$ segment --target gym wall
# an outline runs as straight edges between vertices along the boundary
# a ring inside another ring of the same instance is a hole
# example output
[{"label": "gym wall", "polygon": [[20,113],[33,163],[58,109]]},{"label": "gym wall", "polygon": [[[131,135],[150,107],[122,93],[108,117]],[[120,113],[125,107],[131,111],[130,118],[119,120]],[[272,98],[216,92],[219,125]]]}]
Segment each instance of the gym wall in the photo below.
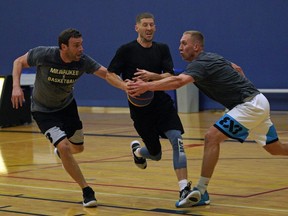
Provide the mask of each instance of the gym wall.
[{"label": "gym wall", "polygon": [[[135,39],[137,35],[134,29],[136,15],[141,12],[148,11],[155,15],[157,28],[155,40],[167,43],[170,47],[175,67],[179,69],[185,68],[186,64],[179,55],[178,49],[180,37],[185,30],[195,29],[204,33],[206,40],[205,50],[218,53],[241,66],[250,80],[259,88],[282,88],[287,89],[288,83],[287,67],[288,57],[288,30],[287,26],[288,14],[288,0],[282,0],[192,0],[148,0],[144,1],[132,0],[63,0],[59,1],[29,0],[24,1],[14,0],[2,0],[0,4],[0,27],[1,31],[0,74],[11,74],[14,59],[23,54],[33,47],[41,45],[57,45],[58,34],[65,28],[72,27],[79,29],[83,35],[85,52],[106,67],[120,45]],[[86,75],[81,78],[76,85],[75,94],[79,106],[104,106],[123,107],[127,106],[126,94],[109,85],[103,80]],[[287,110],[288,105],[287,94],[267,94],[272,110]],[[224,108],[200,93],[200,110],[215,109]],[[170,94],[175,97],[173,90]]]}]

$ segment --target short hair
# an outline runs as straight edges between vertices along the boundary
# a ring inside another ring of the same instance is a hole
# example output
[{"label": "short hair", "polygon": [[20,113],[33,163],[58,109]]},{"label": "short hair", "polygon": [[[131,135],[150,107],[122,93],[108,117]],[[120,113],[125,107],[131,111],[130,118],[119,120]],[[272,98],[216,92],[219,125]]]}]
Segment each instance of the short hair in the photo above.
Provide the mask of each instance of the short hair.
[{"label": "short hair", "polygon": [[63,44],[68,45],[69,39],[72,38],[78,38],[82,37],[82,34],[77,30],[72,28],[68,28],[61,32],[58,38],[58,45],[61,50],[61,44]]},{"label": "short hair", "polygon": [[154,15],[153,14],[148,12],[143,12],[145,13],[141,13],[136,16],[136,23],[140,23],[142,19],[147,18],[152,18],[154,21]]},{"label": "short hair", "polygon": [[182,34],[189,34],[192,40],[197,41],[203,49],[204,47],[204,43],[205,41],[204,36],[201,32],[193,30],[188,30],[190,31],[186,31]]}]

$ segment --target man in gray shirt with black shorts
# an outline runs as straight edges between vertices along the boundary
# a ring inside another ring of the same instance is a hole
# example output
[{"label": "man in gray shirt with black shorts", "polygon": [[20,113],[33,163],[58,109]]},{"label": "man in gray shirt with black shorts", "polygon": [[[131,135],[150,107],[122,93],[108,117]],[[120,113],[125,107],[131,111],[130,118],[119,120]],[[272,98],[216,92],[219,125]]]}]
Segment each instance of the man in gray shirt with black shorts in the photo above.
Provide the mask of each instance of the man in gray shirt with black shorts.
[{"label": "man in gray shirt with black shorts", "polygon": [[84,73],[93,74],[105,79],[107,70],[93,59],[87,55],[83,53],[83,41],[81,33],[75,29],[66,29],[59,35],[58,42],[59,47],[37,47],[30,50],[25,54],[14,61],[13,68],[13,88],[11,100],[14,108],[21,106],[24,100],[24,95],[20,85],[20,79],[23,68],[32,67],[37,67],[36,78],[32,94],[32,115],[41,131],[54,146],[57,154],[61,159],[64,167],[68,174],[76,181],[83,191],[83,207],[93,207],[97,206],[97,201],[93,189],[89,187],[73,155],[84,151],[84,139],[81,121],[78,114],[77,105],[73,95],[74,84]]}]

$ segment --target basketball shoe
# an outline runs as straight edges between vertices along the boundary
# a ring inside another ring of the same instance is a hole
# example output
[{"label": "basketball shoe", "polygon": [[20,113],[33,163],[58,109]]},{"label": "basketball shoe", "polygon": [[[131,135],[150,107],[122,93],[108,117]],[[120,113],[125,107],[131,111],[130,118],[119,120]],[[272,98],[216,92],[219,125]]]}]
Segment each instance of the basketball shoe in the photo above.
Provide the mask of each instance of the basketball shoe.
[{"label": "basketball shoe", "polygon": [[88,186],[89,187],[84,188],[83,191],[83,206],[86,207],[96,207],[97,205],[97,201],[95,197],[95,193],[92,188]]},{"label": "basketball shoe", "polygon": [[[201,206],[208,205],[210,204],[210,200],[209,195],[207,191],[206,190],[204,194],[201,194],[201,198],[199,202],[195,204],[192,204],[192,206]],[[198,188],[194,187],[192,191],[199,191]]]},{"label": "basketball shoe", "polygon": [[147,167],[147,163],[145,158],[141,157],[137,157],[134,153],[137,149],[141,147],[139,141],[135,140],[133,141],[132,141],[130,145],[132,153],[134,160],[135,165],[141,169],[145,169]]},{"label": "basketball shoe", "polygon": [[184,189],[179,192],[180,193],[180,197],[179,201],[177,201],[175,205],[177,208],[181,208],[190,207],[195,205],[199,202],[201,198],[201,194],[199,190],[191,190],[191,180]]}]

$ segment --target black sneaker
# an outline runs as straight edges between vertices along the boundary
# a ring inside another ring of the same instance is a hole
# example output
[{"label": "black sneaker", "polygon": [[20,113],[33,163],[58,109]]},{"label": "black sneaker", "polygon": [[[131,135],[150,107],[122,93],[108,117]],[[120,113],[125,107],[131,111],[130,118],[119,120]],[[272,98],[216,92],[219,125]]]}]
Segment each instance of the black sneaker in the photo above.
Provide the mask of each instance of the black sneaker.
[{"label": "black sneaker", "polygon": [[200,200],[201,198],[201,194],[199,190],[192,190],[191,192],[191,187],[192,181],[188,182],[186,187],[181,191],[178,193],[180,193],[180,197],[179,201],[176,202],[175,206],[178,208],[190,207],[197,204]]},{"label": "black sneaker", "polygon": [[83,189],[83,206],[86,207],[97,207],[97,201],[95,197],[95,193],[92,188],[88,187],[87,187]]},{"label": "black sneaker", "polygon": [[130,145],[132,153],[134,160],[135,165],[141,169],[145,169],[147,167],[147,163],[145,158],[141,157],[137,157],[134,153],[139,147],[140,149],[140,145],[139,141],[135,140],[133,141],[132,141]]}]

